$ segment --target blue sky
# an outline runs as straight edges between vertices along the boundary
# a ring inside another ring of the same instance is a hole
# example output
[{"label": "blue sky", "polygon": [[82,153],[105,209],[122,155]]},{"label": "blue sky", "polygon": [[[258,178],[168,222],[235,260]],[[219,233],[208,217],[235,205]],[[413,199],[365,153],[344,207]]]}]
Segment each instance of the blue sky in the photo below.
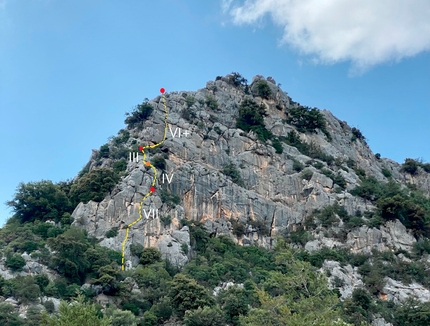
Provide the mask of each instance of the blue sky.
[{"label": "blue sky", "polygon": [[347,9],[343,0],[325,2],[310,0],[203,1],[199,0],[115,1],[89,0],[0,0],[0,144],[1,148],[0,173],[0,225],[12,214],[4,203],[12,198],[19,183],[47,179],[55,182],[73,178],[88,161],[92,149],[97,149],[124,126],[124,114],[145,98],[156,97],[161,86],[168,91],[197,90],[217,76],[237,71],[250,81],[254,75],[272,76],[293,99],[301,104],[330,110],[339,118],[360,129],[374,152],[400,162],[409,157],[430,160],[430,53],[430,3],[424,0],[392,0],[388,1],[351,0]]}]

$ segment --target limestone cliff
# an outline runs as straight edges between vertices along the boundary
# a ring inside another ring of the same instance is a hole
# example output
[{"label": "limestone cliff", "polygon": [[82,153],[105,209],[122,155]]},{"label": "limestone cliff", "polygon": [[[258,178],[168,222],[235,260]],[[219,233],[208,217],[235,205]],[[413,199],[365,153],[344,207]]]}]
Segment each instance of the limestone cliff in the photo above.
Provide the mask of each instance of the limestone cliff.
[{"label": "limestone cliff", "polygon": [[[385,158],[377,158],[363,139],[353,140],[353,130],[347,123],[336,118],[327,110],[322,111],[331,140],[320,129],[315,133],[298,132],[301,140],[335,159],[333,164],[304,155],[295,147],[281,141],[282,152],[275,149],[273,141],[261,142],[254,131],[245,132],[236,127],[240,104],[248,98],[265,108],[264,125],[276,137],[284,137],[296,127],[286,122],[291,109],[299,106],[269,77],[255,76],[250,86],[239,87],[233,83],[230,75],[207,83],[205,88],[194,91],[168,92],[165,97],[169,113],[167,138],[160,150],[148,151],[149,159],[163,154],[166,164],[164,171],[158,169],[158,176],[166,173],[173,176],[170,184],[159,177],[155,193],[144,201],[143,210],[157,209],[158,213],[142,219],[131,228],[125,254],[128,266],[137,262],[130,254],[130,245],[134,243],[158,247],[166,257],[179,265],[185,264],[190,254],[181,249],[184,244],[190,246],[189,229],[181,227],[180,221],[184,219],[203,222],[211,233],[228,235],[242,245],[255,244],[269,248],[275,244],[277,236],[296,229],[316,210],[338,202],[351,215],[373,209],[372,203],[349,193],[361,182],[357,171],[362,171],[380,181],[387,181],[382,169],[391,172],[393,180],[404,185],[410,182],[430,195],[430,175],[420,169],[414,176],[401,172],[400,164]],[[128,162],[126,173],[112,191],[100,202],[80,203],[73,212],[74,224],[101,240],[102,245],[119,250],[124,239],[126,226],[139,218],[139,204],[151,185],[153,172],[140,162]],[[400,222],[394,220],[379,228],[363,226],[349,230],[343,242],[324,235],[320,232],[314,232],[315,239],[305,244],[309,251],[322,246],[335,246],[348,248],[356,252],[369,252],[373,249],[382,250],[409,249],[416,240]],[[149,101],[155,110],[140,128],[127,128],[130,137],[123,146],[130,151],[137,145],[155,144],[163,138],[164,126],[164,108],[161,96]],[[110,158],[99,158],[95,150],[88,164],[90,170],[100,167],[112,167],[114,160]],[[237,183],[220,171],[231,164],[239,171],[243,183]],[[323,170],[339,175],[347,182],[343,187],[338,187]],[[163,199],[162,191],[180,198],[179,205]],[[270,89],[267,96],[262,96],[258,88],[263,80]],[[309,179],[295,168],[298,164],[313,172]],[[110,238],[105,237],[106,231],[118,227],[118,234]],[[241,224],[245,229],[240,235],[232,229]],[[171,215],[171,223],[162,223],[162,218]],[[346,162],[354,162],[355,168],[348,167]],[[182,131],[173,137],[176,127]],[[111,149],[117,145],[110,142]],[[128,160],[128,152],[123,156]]]}]

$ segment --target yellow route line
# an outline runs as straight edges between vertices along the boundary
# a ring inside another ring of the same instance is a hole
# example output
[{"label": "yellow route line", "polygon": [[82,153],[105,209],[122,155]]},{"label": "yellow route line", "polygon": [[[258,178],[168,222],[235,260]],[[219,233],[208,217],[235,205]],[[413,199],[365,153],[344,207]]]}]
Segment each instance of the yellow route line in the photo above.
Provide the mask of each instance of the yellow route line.
[{"label": "yellow route line", "polygon": [[151,188],[155,186],[157,178],[157,171],[155,167],[149,162],[151,161],[146,161],[146,156],[145,149],[149,148],[150,149],[155,148],[159,146],[166,140],[168,124],[167,123],[168,116],[168,112],[165,98],[163,93],[162,98],[164,106],[165,114],[165,120],[164,118],[165,125],[163,139],[159,143],[152,145],[143,146],[141,150],[143,154],[143,165],[151,167],[154,173],[152,183],[150,187],[150,190],[142,199],[139,206],[139,218],[127,225],[125,237],[124,241],[122,243],[122,270],[126,269],[125,268],[125,247],[128,239],[129,231],[130,227],[134,225],[140,221],[143,217],[142,213],[143,203],[153,192]]}]

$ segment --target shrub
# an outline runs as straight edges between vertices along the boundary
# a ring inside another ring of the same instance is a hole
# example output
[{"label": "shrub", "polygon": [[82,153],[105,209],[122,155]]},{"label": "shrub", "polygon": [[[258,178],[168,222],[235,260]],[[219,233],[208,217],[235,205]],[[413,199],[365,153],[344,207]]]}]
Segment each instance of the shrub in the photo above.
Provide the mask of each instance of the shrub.
[{"label": "shrub", "polygon": [[161,222],[165,227],[171,224],[172,219],[170,215],[166,215],[168,216],[164,216],[160,217],[160,220]]},{"label": "shrub", "polygon": [[233,182],[242,187],[244,187],[244,182],[241,177],[240,172],[237,168],[233,163],[229,163],[231,164],[226,165],[221,171],[223,174],[230,177],[232,181]]},{"label": "shrub", "polygon": [[226,325],[225,320],[223,314],[218,307],[211,308],[206,306],[204,308],[200,307],[194,310],[186,310],[184,320],[186,326],[200,326],[204,325],[213,326],[222,326]]},{"label": "shrub", "polygon": [[113,170],[104,168],[95,169],[81,177],[79,180],[72,185],[70,193],[72,199],[76,204],[80,202],[86,203],[91,200],[98,202],[102,201],[106,195],[110,192],[117,183],[119,179],[119,177]]},{"label": "shrub", "polygon": [[324,164],[318,161],[317,161],[313,163],[313,165],[316,169],[320,169],[324,167]]},{"label": "shrub", "polygon": [[232,218],[231,220],[230,218],[230,222],[232,225],[232,230],[233,234],[239,237],[243,236],[245,233],[245,225],[238,220]]},{"label": "shrub", "polygon": [[160,195],[162,202],[166,203],[169,207],[174,207],[180,203],[180,199],[179,196],[176,195],[171,193],[166,190],[161,190]]},{"label": "shrub", "polygon": [[73,209],[71,204],[66,194],[59,184],[55,184],[50,181],[45,180],[38,182],[20,183],[13,199],[5,204],[13,208],[14,215],[21,223],[32,222],[36,220],[44,221],[52,219],[58,221],[64,213],[69,212]]},{"label": "shrub", "polygon": [[137,105],[134,110],[130,113],[126,113],[127,118],[125,119],[125,123],[131,128],[135,127],[142,123],[145,120],[152,114],[153,110],[153,108],[148,99],[145,99],[142,103],[142,104]]},{"label": "shrub", "polygon": [[308,132],[315,133],[316,129],[320,129],[327,137],[331,141],[331,136],[326,127],[326,121],[324,117],[318,109],[300,106],[289,109],[288,114],[287,123],[295,126],[299,132]]},{"label": "shrub", "polygon": [[362,133],[361,132],[358,128],[353,127],[351,131],[352,131],[352,134],[351,141],[356,141],[357,139],[360,140],[366,144],[366,140]]},{"label": "shrub", "polygon": [[383,175],[387,178],[393,177],[392,176],[391,172],[387,169],[386,168],[382,168],[382,169],[381,171]]},{"label": "shrub", "polygon": [[149,265],[159,261],[161,261],[161,254],[157,249],[153,247],[148,247],[150,248],[144,248],[141,254],[140,259],[140,263],[143,265]]},{"label": "shrub", "polygon": [[247,79],[246,79],[240,74],[236,72],[232,72],[228,77],[229,82],[234,86],[237,87],[241,87],[246,88],[247,86]]},{"label": "shrub", "polygon": [[143,252],[144,248],[142,244],[136,243],[137,244],[132,243],[130,246],[130,253],[134,256],[140,257]]},{"label": "shrub", "polygon": [[300,227],[297,227],[296,231],[291,231],[288,235],[287,241],[288,240],[293,243],[298,243],[302,245],[303,246],[305,246],[307,242],[313,240],[313,238],[312,234],[308,231],[305,230],[303,226],[298,226]]},{"label": "shrub", "polygon": [[13,271],[22,271],[22,269],[25,265],[26,263],[24,259],[21,255],[17,254],[11,254],[9,255],[8,255],[5,262],[5,266],[9,268]]},{"label": "shrub", "polygon": [[166,167],[166,161],[164,157],[160,155],[155,155],[151,160],[151,164],[155,167],[163,171],[165,171]]},{"label": "shrub", "polygon": [[344,177],[339,173],[338,172],[336,176],[335,176],[333,180],[334,182],[334,184],[338,185],[341,189],[345,189],[346,185],[346,181]]},{"label": "shrub", "polygon": [[194,105],[196,101],[195,97],[191,96],[187,96],[185,100],[187,107],[188,108],[189,108],[193,105]]},{"label": "shrub", "polygon": [[348,215],[344,207],[340,206],[336,203],[336,204],[329,206],[326,207],[321,210],[315,210],[314,213],[314,217],[317,218],[323,227],[327,227],[336,226],[339,224],[339,219],[335,216],[339,216],[340,218],[344,218],[348,216]]},{"label": "shrub", "polygon": [[269,139],[273,139],[273,134],[268,130],[266,128],[264,124],[264,116],[266,115],[264,106],[260,106],[254,101],[249,99],[245,99],[240,105],[239,110],[239,116],[236,122],[236,127],[248,132],[251,130],[255,132],[259,140],[264,142]]},{"label": "shrub", "polygon": [[375,157],[378,161],[379,159],[380,161],[381,155],[380,153],[376,153],[375,156]]},{"label": "shrub", "polygon": [[105,236],[108,238],[116,237],[118,234],[118,228],[116,227],[114,227],[112,228],[105,233]]},{"label": "shrub", "polygon": [[122,129],[121,129],[117,137],[113,138],[113,144],[116,146],[120,146],[118,145],[124,144],[129,140],[130,136],[130,132],[126,130]]},{"label": "shrub", "polygon": [[197,116],[195,112],[189,107],[184,109],[181,112],[181,117],[186,120],[192,122]]},{"label": "shrub", "polygon": [[116,174],[118,174],[126,170],[127,166],[127,163],[125,159],[121,159],[121,160],[114,162],[114,164],[113,169]]},{"label": "shrub", "polygon": [[294,159],[293,160],[293,170],[297,172],[299,172],[303,170],[304,166],[302,163]]},{"label": "shrub", "polygon": [[249,221],[249,223],[252,227],[252,228],[256,230],[257,234],[264,236],[269,234],[269,230],[270,231],[266,224],[266,222],[262,220],[253,220]]},{"label": "shrub", "polygon": [[97,156],[98,159],[103,158],[108,158],[109,156],[109,148],[108,144],[105,144],[101,146]]},{"label": "shrub", "polygon": [[55,308],[54,304],[52,300],[48,300],[44,302],[43,301],[43,305],[48,313],[53,314],[51,313],[55,312]]},{"label": "shrub", "polygon": [[182,243],[181,245],[181,249],[184,254],[184,255],[188,255],[189,249],[188,245],[186,243]]},{"label": "shrub", "polygon": [[205,97],[205,103],[210,109],[214,110],[218,110],[219,108],[218,104],[216,100],[213,96],[209,95]]},{"label": "shrub", "polygon": [[405,172],[410,174],[413,175],[417,173],[418,167],[419,166],[417,161],[413,159],[409,158],[406,158],[404,163],[403,163],[401,168],[401,172]]},{"label": "shrub", "polygon": [[272,92],[269,86],[266,81],[262,80],[261,80],[257,82],[256,87],[256,91],[257,95],[263,98],[269,99],[269,98],[272,93]]},{"label": "shrub", "polygon": [[279,154],[282,154],[283,152],[283,148],[281,143],[278,138],[275,138],[272,142],[273,147],[275,148],[275,152]]},{"label": "shrub", "polygon": [[305,169],[307,170],[302,171],[301,175],[302,179],[304,179],[308,181],[312,178],[313,175],[313,171],[312,171],[308,169]]}]

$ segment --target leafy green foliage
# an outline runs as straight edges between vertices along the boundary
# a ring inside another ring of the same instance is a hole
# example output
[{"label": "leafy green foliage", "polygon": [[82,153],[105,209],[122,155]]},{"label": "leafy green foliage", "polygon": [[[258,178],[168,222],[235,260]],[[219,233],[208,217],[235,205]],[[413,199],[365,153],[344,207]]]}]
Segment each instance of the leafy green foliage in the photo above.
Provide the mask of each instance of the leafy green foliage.
[{"label": "leafy green foliage", "polygon": [[366,143],[366,139],[358,128],[353,127],[351,130],[352,134],[351,141],[361,140],[365,145]]},{"label": "leafy green foliage", "polygon": [[152,113],[153,112],[153,108],[148,99],[145,99],[142,103],[142,104],[137,105],[134,110],[130,113],[126,113],[127,118],[125,119],[125,123],[131,128],[138,127],[136,126],[141,126],[143,121],[147,119]]},{"label": "leafy green foliage", "polygon": [[218,307],[213,307],[213,308],[205,306],[204,308],[200,307],[194,310],[186,310],[184,320],[186,326],[225,326],[225,320],[221,311]]},{"label": "leafy green foliage", "polygon": [[22,269],[25,265],[26,264],[24,259],[21,255],[17,254],[10,254],[12,255],[8,255],[5,262],[5,266],[9,268],[13,271],[22,271]]},{"label": "leafy green foliage", "polygon": [[392,176],[391,172],[387,169],[386,168],[382,168],[382,169],[381,171],[383,175],[387,178],[393,177]]},{"label": "leafy green foliage", "polygon": [[304,169],[304,165],[300,162],[294,159],[293,160],[293,170],[297,172],[299,172],[303,170]]},{"label": "leafy green foliage", "polygon": [[186,310],[192,310],[197,309],[200,307],[208,306],[209,307],[213,305],[214,301],[203,286],[199,285],[195,280],[190,278],[185,275],[181,274],[176,274],[172,282],[172,285],[170,291],[171,302],[173,307],[180,316],[184,316]]},{"label": "leafy green foliage", "polygon": [[241,177],[240,172],[237,168],[233,163],[231,163],[227,165],[221,170],[222,173],[231,178],[233,182],[242,187],[244,187],[244,182]]},{"label": "leafy green foliage", "polygon": [[410,158],[406,158],[404,163],[402,164],[401,171],[404,172],[414,175],[417,173],[419,164],[416,160]]},{"label": "leafy green foliage", "polygon": [[283,153],[283,149],[282,144],[278,138],[274,138],[276,139],[273,139],[272,144],[275,149],[275,151],[277,154],[281,154]]},{"label": "leafy green foliage", "polygon": [[38,182],[20,183],[13,199],[6,204],[13,209],[15,217],[21,222],[32,222],[36,220],[44,221],[52,219],[58,221],[64,213],[69,212],[73,209],[69,200],[59,184],[55,184],[50,181],[45,180]]},{"label": "leafy green foliage", "polygon": [[101,146],[97,156],[98,159],[103,158],[108,158],[109,156],[109,151],[110,153],[109,145],[107,144],[105,144]]},{"label": "leafy green foliage", "polygon": [[301,178],[307,180],[307,181],[311,180],[311,179],[313,175],[313,171],[309,169],[305,169],[307,170],[303,170],[301,174]]},{"label": "leafy green foliage", "polygon": [[232,72],[228,77],[229,82],[234,86],[239,88],[243,88],[246,90],[248,87],[247,83],[248,81],[240,74],[236,72]]},{"label": "leafy green foliage", "polygon": [[84,296],[80,294],[77,297],[75,303],[70,305],[66,301],[61,301],[58,316],[49,316],[45,311],[42,315],[42,325],[51,326],[67,325],[68,326],[111,326],[111,318],[105,317],[100,318],[95,304],[90,304],[85,302]]},{"label": "leafy green foliage", "polygon": [[114,162],[113,169],[116,175],[126,170],[127,166],[127,163],[125,159],[120,159],[122,160],[116,161]]},{"label": "leafy green foliage", "polygon": [[336,204],[329,206],[326,207],[321,210],[315,210],[314,212],[314,216],[319,222],[323,227],[327,227],[336,226],[340,223],[337,217],[338,215],[341,219],[342,218],[346,217],[348,215],[344,207],[341,206],[336,203]]},{"label": "leafy green foliage", "polygon": [[151,160],[151,164],[157,168],[163,170],[161,171],[165,171],[166,167],[166,162],[165,158],[161,155],[155,155]]},{"label": "leafy green foliage", "polygon": [[167,204],[170,207],[174,207],[180,203],[180,197],[168,191],[163,189],[162,191],[161,189],[160,195],[162,202]]},{"label": "leafy green foliage", "polygon": [[106,195],[110,192],[117,183],[119,179],[119,177],[113,170],[104,168],[95,169],[81,177],[78,181],[73,184],[71,188],[70,195],[74,203],[82,202],[86,203],[91,200],[98,202],[102,201]]},{"label": "leafy green foliage", "polygon": [[283,141],[288,145],[296,147],[301,153],[310,157],[314,159],[319,159],[326,162],[330,165],[334,162],[334,157],[323,152],[320,147],[313,142],[309,144],[300,140],[300,135],[295,131],[293,130],[288,133],[286,137],[279,137],[279,139]]},{"label": "leafy green foliage", "polygon": [[143,265],[147,265],[152,264],[161,260],[161,254],[156,248],[152,247],[147,247],[149,248],[144,248],[141,254],[140,259],[140,263]]},{"label": "leafy green foliage", "polygon": [[185,100],[187,107],[188,108],[189,108],[194,105],[196,101],[195,97],[191,96],[187,96],[185,99]]},{"label": "leafy green foliage", "polygon": [[239,110],[239,116],[236,122],[236,127],[248,132],[251,130],[255,132],[259,140],[264,142],[269,139],[273,139],[273,134],[268,130],[266,128],[264,122],[265,111],[264,106],[260,106],[254,101],[249,99],[245,99],[240,105]]},{"label": "leafy green foliage", "polygon": [[326,121],[324,117],[318,109],[301,106],[289,108],[288,113],[287,123],[295,126],[299,132],[308,132],[315,133],[318,128],[327,136],[328,140],[331,140],[331,136],[326,127]]},{"label": "leafy green foliage", "polygon": [[108,238],[116,237],[118,234],[118,228],[116,227],[114,227],[112,228],[106,232],[105,236]]},{"label": "leafy green foliage", "polygon": [[166,227],[170,225],[172,221],[172,219],[170,215],[165,215],[167,216],[161,216],[160,218],[160,222]]},{"label": "leafy green foliage", "polygon": [[210,109],[214,110],[218,110],[219,108],[218,103],[214,97],[210,95],[207,95],[205,99],[205,103]]},{"label": "leafy green foliage", "polygon": [[269,99],[272,94],[272,92],[268,84],[265,80],[261,80],[257,82],[256,87],[256,94],[261,97],[267,99]]}]

